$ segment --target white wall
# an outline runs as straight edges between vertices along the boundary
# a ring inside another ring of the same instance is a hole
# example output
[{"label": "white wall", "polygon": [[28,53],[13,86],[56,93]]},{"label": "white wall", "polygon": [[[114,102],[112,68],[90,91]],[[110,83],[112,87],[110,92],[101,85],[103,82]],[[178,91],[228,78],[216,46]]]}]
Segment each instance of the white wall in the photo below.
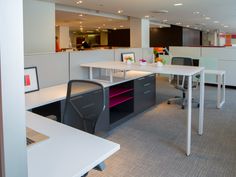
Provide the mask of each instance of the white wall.
[{"label": "white wall", "polygon": [[[34,0],[25,0],[23,1],[24,13],[24,50],[26,54],[33,53],[54,52],[55,50],[55,4],[53,3],[45,2]],[[14,44],[11,45],[14,47]]]},{"label": "white wall", "polygon": [[0,143],[1,149],[0,156],[3,166],[0,171],[4,171],[5,172],[0,174],[1,177],[27,177],[27,161],[25,115],[25,101],[23,79],[24,74],[23,39],[23,0],[0,0],[0,70],[0,138]]}]

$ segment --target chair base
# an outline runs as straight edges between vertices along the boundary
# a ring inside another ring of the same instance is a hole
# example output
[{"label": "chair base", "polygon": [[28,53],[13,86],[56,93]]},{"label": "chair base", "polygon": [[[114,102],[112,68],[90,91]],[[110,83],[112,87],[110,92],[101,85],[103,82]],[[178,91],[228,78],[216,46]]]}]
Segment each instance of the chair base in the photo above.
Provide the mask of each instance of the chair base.
[{"label": "chair base", "polygon": [[[187,105],[187,99],[182,97],[176,96],[176,97],[168,99],[167,104],[175,103],[179,101],[181,102],[181,109],[185,109],[185,105]],[[198,101],[196,101],[193,97],[192,99],[192,103],[197,104],[198,109],[200,105]]]}]

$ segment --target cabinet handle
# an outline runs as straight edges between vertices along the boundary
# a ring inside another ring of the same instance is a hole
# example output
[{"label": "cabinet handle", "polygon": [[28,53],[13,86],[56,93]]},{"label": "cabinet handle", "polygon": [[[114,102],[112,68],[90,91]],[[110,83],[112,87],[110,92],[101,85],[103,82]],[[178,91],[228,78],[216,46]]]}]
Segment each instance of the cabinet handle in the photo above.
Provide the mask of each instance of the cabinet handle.
[{"label": "cabinet handle", "polygon": [[150,85],[151,85],[151,83],[147,83],[143,85],[145,86],[143,87],[146,87]]},{"label": "cabinet handle", "polygon": [[151,92],[152,91],[148,90],[144,92],[145,95]]},{"label": "cabinet handle", "polygon": [[139,80],[141,80],[139,81],[146,79],[143,77],[138,79]]}]

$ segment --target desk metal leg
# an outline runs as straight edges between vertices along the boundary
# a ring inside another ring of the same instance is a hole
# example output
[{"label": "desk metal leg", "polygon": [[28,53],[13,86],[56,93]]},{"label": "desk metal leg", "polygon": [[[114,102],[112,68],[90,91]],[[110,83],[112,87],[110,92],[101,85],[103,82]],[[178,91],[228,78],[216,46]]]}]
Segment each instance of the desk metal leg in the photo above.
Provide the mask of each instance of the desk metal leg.
[{"label": "desk metal leg", "polygon": [[217,82],[218,82],[217,86],[218,84],[217,89],[217,108],[220,108],[221,96],[222,95],[221,92],[222,76],[223,75],[218,74],[217,77]]},{"label": "desk metal leg", "polygon": [[89,79],[92,80],[93,80],[93,68],[91,67],[89,67]]},{"label": "desk metal leg", "polygon": [[[217,77],[218,84],[217,91],[217,108],[220,109],[223,105],[225,102],[225,75],[223,74],[218,74]],[[221,87],[222,85],[222,89]]]},{"label": "desk metal leg", "polygon": [[187,120],[187,140],[186,151],[186,155],[189,156],[191,152],[191,125],[192,109],[192,76],[189,76],[188,79],[188,111],[187,115],[188,113]]},{"label": "desk metal leg", "polygon": [[113,80],[113,71],[114,70],[110,69],[110,81],[112,84]]},{"label": "desk metal leg", "polygon": [[205,80],[205,75],[204,71],[205,70],[201,71],[200,76],[200,101],[199,116],[199,123],[198,134],[201,135],[203,134],[203,129],[204,113],[204,96]]}]

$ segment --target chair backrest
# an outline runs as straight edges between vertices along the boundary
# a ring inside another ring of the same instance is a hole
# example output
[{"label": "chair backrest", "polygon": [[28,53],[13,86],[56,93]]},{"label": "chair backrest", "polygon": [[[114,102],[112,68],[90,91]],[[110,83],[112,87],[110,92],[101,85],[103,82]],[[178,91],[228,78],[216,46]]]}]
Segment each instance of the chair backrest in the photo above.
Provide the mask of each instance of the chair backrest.
[{"label": "chair backrest", "polygon": [[[171,64],[174,65],[178,65],[193,66],[193,62],[192,58],[184,57],[172,57]],[[184,88],[188,87],[187,86],[187,78],[186,78],[182,76],[180,76],[174,75],[174,76],[171,80],[171,84],[180,87],[178,86],[182,86]]]},{"label": "chair backrest", "polygon": [[171,61],[171,64],[174,65],[182,65],[189,66],[193,66],[193,62],[192,58],[182,57],[173,57]]},{"label": "chair backrest", "polygon": [[[101,114],[105,108],[105,99],[104,88],[102,84],[93,81],[83,80],[72,80],[68,82],[67,94],[64,112],[62,122],[66,124],[84,131],[93,134],[95,133],[96,124]],[[80,94],[82,90],[83,94]]]}]

